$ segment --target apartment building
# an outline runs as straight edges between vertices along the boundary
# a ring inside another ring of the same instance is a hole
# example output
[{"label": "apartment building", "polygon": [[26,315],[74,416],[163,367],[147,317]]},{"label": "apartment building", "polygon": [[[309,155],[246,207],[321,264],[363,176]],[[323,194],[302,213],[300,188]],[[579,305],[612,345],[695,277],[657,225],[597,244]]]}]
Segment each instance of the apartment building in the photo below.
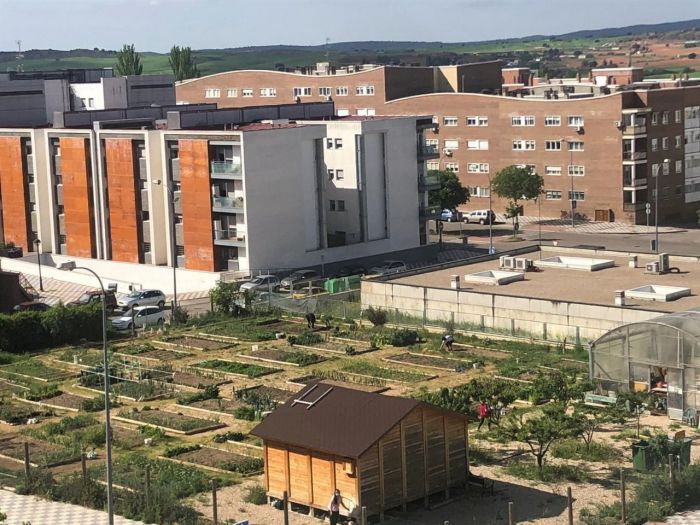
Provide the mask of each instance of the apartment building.
[{"label": "apartment building", "polygon": [[79,258],[167,266],[207,272],[237,271],[242,272],[305,267],[414,248],[427,242],[427,222],[433,211],[427,207],[427,191],[436,185],[425,176],[425,159],[437,156],[420,151],[423,131],[433,126],[431,117],[335,118],[332,102],[219,110],[201,106],[128,110],[130,118],[114,119],[114,110],[66,113],[55,120],[75,127],[0,129],[0,200],[3,238],[31,251],[33,239],[40,238],[44,252]]},{"label": "apartment building", "polygon": [[[587,78],[553,79],[536,77],[528,68],[500,68],[499,62],[441,68],[385,67],[340,74],[306,74],[265,71],[234,71],[188,81],[177,85],[177,99],[192,102],[212,101],[234,105],[272,93],[276,96],[316,100],[331,95],[339,115],[433,115],[435,127],[425,134],[425,149],[438,151],[439,157],[428,162],[428,169],[453,170],[470,190],[471,200],[463,208],[467,210],[488,208],[491,180],[500,169],[512,164],[530,166],[545,179],[545,192],[537,202],[525,203],[525,215],[560,218],[571,216],[572,200],[577,215],[593,220],[644,224],[653,221],[657,204],[660,224],[693,221],[700,204],[700,131],[697,124],[700,107],[700,81],[674,77],[666,80],[644,80],[641,67],[594,69]],[[492,195],[494,211],[503,212],[507,203]]]}]

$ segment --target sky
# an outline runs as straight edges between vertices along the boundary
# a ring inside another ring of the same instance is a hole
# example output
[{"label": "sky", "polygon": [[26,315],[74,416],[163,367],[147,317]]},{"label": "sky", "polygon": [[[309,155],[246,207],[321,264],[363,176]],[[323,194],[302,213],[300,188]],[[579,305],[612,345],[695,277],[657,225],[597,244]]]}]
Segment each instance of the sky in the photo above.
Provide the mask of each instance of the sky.
[{"label": "sky", "polygon": [[16,50],[16,40],[22,40],[23,49],[119,48],[123,43],[134,43],[139,51],[167,51],[174,43],[195,49],[277,44],[323,44],[328,37],[333,42],[372,40],[399,40],[461,42],[543,34],[559,34],[576,30],[684,20],[700,18],[700,0],[339,0],[0,0],[0,50]]}]

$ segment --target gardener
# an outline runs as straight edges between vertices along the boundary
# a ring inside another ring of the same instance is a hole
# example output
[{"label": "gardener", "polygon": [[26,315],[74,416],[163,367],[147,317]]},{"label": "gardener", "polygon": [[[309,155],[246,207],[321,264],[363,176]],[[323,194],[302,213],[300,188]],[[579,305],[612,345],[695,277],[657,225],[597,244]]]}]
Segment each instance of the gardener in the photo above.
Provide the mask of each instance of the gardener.
[{"label": "gardener", "polygon": [[490,409],[486,401],[482,400],[479,406],[479,424],[476,431],[479,431],[485,420],[488,420],[488,428],[490,431],[491,427]]},{"label": "gardener", "polygon": [[453,347],[454,339],[453,335],[448,333],[442,337],[442,341],[441,348],[445,346],[448,352],[452,352]]},{"label": "gardener", "polygon": [[314,313],[310,312],[306,314],[305,318],[307,322],[308,328],[313,329],[315,328],[316,317]]},{"label": "gardener", "polygon": [[340,521],[340,506],[341,506],[348,510],[347,506],[343,503],[341,495],[339,489],[335,489],[334,493],[329,503],[328,508],[330,512],[330,525],[337,525]]}]

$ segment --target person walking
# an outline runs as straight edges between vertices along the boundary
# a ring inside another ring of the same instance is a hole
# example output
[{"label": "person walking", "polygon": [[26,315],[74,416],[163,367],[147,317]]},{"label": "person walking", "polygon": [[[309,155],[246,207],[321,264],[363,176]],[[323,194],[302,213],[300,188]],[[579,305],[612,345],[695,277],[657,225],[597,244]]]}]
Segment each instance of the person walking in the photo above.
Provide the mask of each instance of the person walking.
[{"label": "person walking", "polygon": [[328,509],[330,513],[330,525],[338,525],[340,522],[340,508],[341,506],[347,510],[348,510],[347,506],[343,503],[341,495],[339,489],[335,489],[334,493],[330,500],[328,505]]},{"label": "person walking", "polygon": [[315,328],[316,317],[314,313],[310,312],[306,314],[305,318],[307,322],[308,328],[313,329]]},{"label": "person walking", "polygon": [[487,420],[488,429],[491,430],[490,408],[486,402],[482,400],[479,406],[479,424],[476,431],[479,431],[485,421]]}]

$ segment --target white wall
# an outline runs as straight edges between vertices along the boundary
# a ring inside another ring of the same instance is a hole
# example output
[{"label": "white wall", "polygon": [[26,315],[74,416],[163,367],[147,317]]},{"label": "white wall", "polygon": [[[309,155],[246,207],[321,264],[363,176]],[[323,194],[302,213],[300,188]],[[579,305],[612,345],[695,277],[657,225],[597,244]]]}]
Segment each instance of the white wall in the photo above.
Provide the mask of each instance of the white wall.
[{"label": "white wall", "polygon": [[[70,85],[73,109],[76,110],[100,110],[105,109],[105,103],[102,83],[75,83]],[[92,99],[92,105],[90,105],[90,99]]]}]

